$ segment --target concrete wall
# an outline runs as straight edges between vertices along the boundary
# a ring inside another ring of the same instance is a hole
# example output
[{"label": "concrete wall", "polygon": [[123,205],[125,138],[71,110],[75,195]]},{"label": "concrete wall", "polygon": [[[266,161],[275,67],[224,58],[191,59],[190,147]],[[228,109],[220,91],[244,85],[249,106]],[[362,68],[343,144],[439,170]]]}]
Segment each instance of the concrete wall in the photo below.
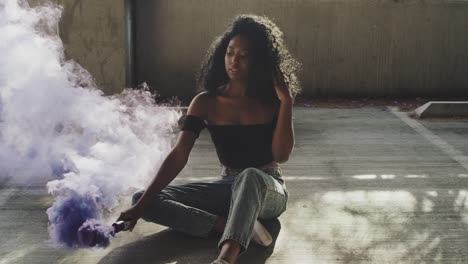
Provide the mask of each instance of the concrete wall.
[{"label": "concrete wall", "polygon": [[[126,41],[125,0],[54,0],[50,2],[59,4],[63,6],[63,11],[62,18],[59,25],[60,36],[64,44],[66,58],[75,60],[92,74],[100,88],[107,94],[119,93],[125,87],[126,81]],[[39,0],[28,0],[32,6],[45,1]]]},{"label": "concrete wall", "polygon": [[[305,94],[316,96],[468,96],[468,1],[460,0],[238,0],[195,0],[130,0],[136,9],[135,83],[145,81],[165,95],[193,95],[195,80],[194,76],[206,50],[214,37],[223,32],[227,23],[238,13],[266,14],[284,30],[286,42],[292,53],[304,65],[301,77]],[[100,87],[108,94],[120,92],[126,83],[126,37],[125,0],[53,0],[65,7],[60,26],[60,34],[64,43],[67,57],[77,61],[92,73]],[[28,0],[33,4],[41,0]]]},{"label": "concrete wall", "polygon": [[195,73],[206,50],[214,37],[223,32],[227,23],[238,13],[250,13],[265,14],[274,20],[284,32],[287,45],[296,58],[304,64],[301,78],[306,94],[316,96],[468,96],[468,1],[384,0],[241,0],[231,1],[209,0],[202,1],[182,0],[135,1],[137,42],[136,49],[137,81],[146,81],[164,94],[184,95],[193,94]]}]

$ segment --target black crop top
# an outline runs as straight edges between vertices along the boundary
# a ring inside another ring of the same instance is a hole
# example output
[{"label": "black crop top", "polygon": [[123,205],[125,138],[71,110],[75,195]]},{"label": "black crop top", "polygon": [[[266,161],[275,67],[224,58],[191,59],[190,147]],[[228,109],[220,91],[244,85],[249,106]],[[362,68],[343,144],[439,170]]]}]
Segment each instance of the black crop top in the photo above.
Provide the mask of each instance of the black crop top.
[{"label": "black crop top", "polygon": [[201,131],[206,127],[209,131],[217,153],[220,163],[231,168],[236,168],[259,167],[267,164],[273,161],[272,146],[273,132],[276,125],[277,116],[270,122],[265,124],[243,125],[207,125],[205,121],[198,117],[193,115],[187,115],[182,126],[181,130],[195,132],[198,138]]}]

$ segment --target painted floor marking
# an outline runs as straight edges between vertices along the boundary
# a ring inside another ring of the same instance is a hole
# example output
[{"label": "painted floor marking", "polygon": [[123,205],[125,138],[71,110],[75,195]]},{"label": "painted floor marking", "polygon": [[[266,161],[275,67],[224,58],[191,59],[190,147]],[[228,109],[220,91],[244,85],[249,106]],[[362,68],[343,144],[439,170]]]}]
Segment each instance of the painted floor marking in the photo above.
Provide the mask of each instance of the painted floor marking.
[{"label": "painted floor marking", "polygon": [[468,156],[465,156],[462,152],[458,150],[425,127],[422,124],[408,116],[406,112],[402,112],[398,111],[395,107],[387,107],[389,110],[409,126],[437,147],[451,158],[457,162],[464,168],[468,171]]}]

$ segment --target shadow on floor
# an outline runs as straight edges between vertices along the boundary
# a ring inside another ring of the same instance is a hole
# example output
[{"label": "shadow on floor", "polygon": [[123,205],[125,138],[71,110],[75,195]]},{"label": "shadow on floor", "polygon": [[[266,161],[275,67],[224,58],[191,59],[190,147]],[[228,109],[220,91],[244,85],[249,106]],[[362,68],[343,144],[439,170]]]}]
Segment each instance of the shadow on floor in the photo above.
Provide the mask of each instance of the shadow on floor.
[{"label": "shadow on floor", "polygon": [[[176,231],[170,229],[166,229],[162,231],[115,249],[108,253],[98,264],[149,263],[155,264],[166,263],[189,264],[210,263],[217,257],[218,253],[217,244],[219,240],[219,236],[211,236],[207,238],[199,238],[188,236]],[[258,245],[252,242],[246,252],[240,256],[237,263],[261,264],[266,262],[273,252],[281,227],[281,225],[278,219],[265,221],[261,221],[271,234],[274,241],[269,247],[265,248]]]}]

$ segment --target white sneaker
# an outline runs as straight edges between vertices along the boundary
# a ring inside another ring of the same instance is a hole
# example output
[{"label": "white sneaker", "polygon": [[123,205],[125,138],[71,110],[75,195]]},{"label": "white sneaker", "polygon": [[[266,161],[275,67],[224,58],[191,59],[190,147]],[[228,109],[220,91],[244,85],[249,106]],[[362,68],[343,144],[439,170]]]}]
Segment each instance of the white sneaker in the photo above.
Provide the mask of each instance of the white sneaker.
[{"label": "white sneaker", "polygon": [[270,234],[266,228],[257,220],[256,220],[254,225],[253,232],[251,240],[255,241],[256,243],[265,247],[268,247],[272,242],[272,238]]},{"label": "white sneaker", "polygon": [[228,264],[230,263],[222,259],[217,259],[210,264]]}]

